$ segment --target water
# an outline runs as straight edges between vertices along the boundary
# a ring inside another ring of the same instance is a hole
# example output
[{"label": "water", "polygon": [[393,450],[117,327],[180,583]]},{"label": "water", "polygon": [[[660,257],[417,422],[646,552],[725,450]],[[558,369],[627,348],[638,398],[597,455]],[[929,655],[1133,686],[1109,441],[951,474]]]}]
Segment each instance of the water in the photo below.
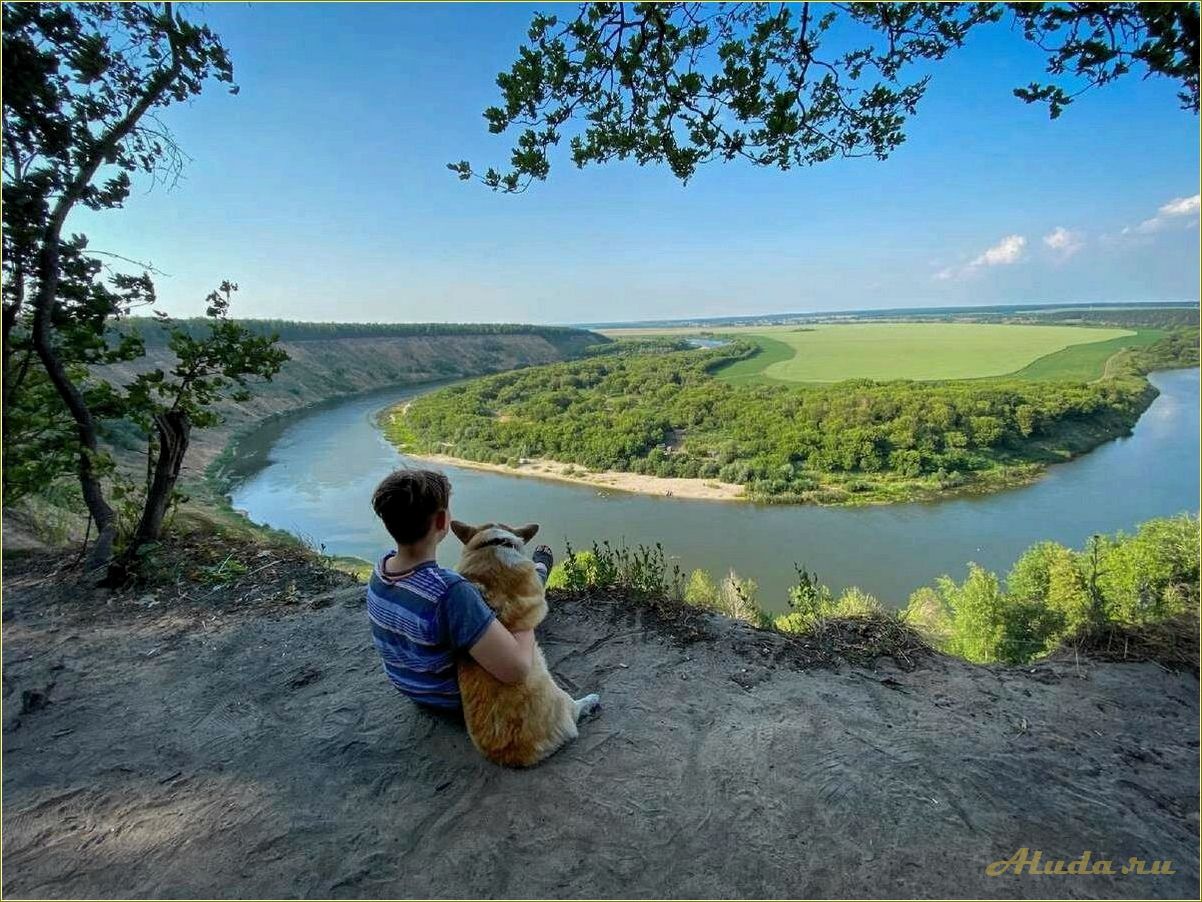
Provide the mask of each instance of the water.
[{"label": "water", "polygon": [[[718,575],[731,568],[759,582],[761,603],[768,609],[782,610],[795,561],[817,571],[822,580],[838,590],[854,584],[891,604],[903,605],[911,591],[945,572],[962,579],[968,560],[1003,572],[1029,544],[1048,539],[1079,547],[1092,533],[1129,530],[1147,518],[1199,510],[1199,370],[1156,373],[1150,379],[1162,392],[1128,437],[1112,441],[1075,461],[1053,467],[1039,483],[987,496],[853,509],[743,504],[633,495],[535,479],[447,467],[454,489],[452,513],[465,521],[540,522],[540,537],[562,555],[565,539],[586,548],[594,538],[624,539],[628,544],[660,542],[685,570],[700,566]],[[371,491],[382,476],[405,461],[374,427],[374,413],[419,389],[396,389],[323,406],[289,420],[268,424],[241,443],[233,504],[256,522],[284,529],[325,545],[327,553],[373,558],[390,544],[369,506]],[[440,562],[453,567],[460,549],[452,536],[441,545]]]}]

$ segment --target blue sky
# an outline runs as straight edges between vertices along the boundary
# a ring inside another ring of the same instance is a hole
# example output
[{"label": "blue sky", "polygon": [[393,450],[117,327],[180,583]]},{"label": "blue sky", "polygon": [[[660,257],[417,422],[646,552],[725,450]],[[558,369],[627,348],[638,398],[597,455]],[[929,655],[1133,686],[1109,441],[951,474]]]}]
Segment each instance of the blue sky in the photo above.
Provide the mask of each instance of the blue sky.
[{"label": "blue sky", "polygon": [[200,314],[205,293],[224,277],[240,283],[236,315],[310,320],[570,322],[977,303],[1184,300],[1198,298],[1198,118],[1180,109],[1171,82],[1134,78],[1084,95],[1055,122],[1009,93],[1042,74],[1042,56],[1002,24],[974,34],[967,46],[940,65],[901,148],[887,161],[845,160],[783,173],[736,163],[707,165],[684,187],[666,169],[623,162],[580,170],[556,156],[549,181],[510,197],[458,180],[444,164],[466,158],[478,166],[506,162],[510,143],[487,132],[480,112],[498,99],[494,78],[514,58],[534,5],[228,3],[191,9],[216,29],[232,53],[240,95],[230,96],[219,86],[164,117],[192,160],[176,188],[139,186],[123,210],[94,214],[82,210],[68,225],[88,232],[93,247],[149,261],[168,275],[157,278],[161,307],[174,315]]}]

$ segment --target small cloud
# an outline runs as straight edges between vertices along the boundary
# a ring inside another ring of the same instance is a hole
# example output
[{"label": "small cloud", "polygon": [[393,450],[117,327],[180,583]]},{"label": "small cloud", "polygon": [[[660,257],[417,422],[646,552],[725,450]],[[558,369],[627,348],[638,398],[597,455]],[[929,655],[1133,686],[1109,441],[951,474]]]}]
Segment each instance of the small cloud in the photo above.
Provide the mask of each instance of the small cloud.
[{"label": "small cloud", "polygon": [[1051,232],[1043,237],[1043,244],[1062,259],[1067,259],[1080,250],[1085,244],[1082,233],[1058,226]]},{"label": "small cloud", "polygon": [[945,268],[935,273],[934,278],[941,281],[967,277],[986,267],[1014,264],[1021,259],[1026,243],[1026,237],[1019,235],[1008,235],[963,266]]},{"label": "small cloud", "polygon": [[1020,259],[1026,243],[1025,237],[1018,235],[1009,235],[1002,239],[999,243],[988,249],[968,264],[970,268],[975,267],[1013,264]]},{"label": "small cloud", "polygon": [[1153,217],[1145,220],[1136,226],[1123,228],[1121,234],[1151,234],[1172,225],[1179,224],[1187,226],[1197,225],[1202,196],[1196,194],[1192,196],[1175,198],[1162,205]]}]

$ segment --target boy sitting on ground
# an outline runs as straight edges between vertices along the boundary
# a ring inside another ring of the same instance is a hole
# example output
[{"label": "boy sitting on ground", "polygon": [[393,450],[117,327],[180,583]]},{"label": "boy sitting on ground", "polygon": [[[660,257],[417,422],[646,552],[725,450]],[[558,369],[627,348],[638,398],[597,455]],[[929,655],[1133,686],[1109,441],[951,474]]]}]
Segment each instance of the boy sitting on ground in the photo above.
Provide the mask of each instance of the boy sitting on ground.
[{"label": "boy sitting on ground", "polygon": [[[466,652],[499,681],[513,684],[524,679],[530,671],[534,641],[532,630],[509,633],[484,601],[476,587],[455,572],[436,565],[436,548],[449,532],[451,485],[445,475],[431,470],[400,469],[387,476],[374,491],[372,505],[397,547],[383,556],[374,569],[367,588],[367,607],[373,638],[389,679],[398,690],[423,707],[454,713],[461,708],[456,665],[456,657]],[[532,556],[541,579],[545,583],[554,557],[544,544]]]}]

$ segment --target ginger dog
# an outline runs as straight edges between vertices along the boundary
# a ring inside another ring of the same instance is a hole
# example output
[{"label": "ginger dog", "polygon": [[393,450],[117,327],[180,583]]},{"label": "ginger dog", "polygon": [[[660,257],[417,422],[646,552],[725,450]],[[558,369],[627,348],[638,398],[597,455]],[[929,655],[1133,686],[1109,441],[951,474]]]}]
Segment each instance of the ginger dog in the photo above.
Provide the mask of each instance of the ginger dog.
[{"label": "ginger dog", "polygon": [[[521,683],[503,684],[469,657],[458,663],[458,677],[465,721],[474,746],[489,760],[506,766],[523,767],[535,765],[578,736],[577,720],[599,708],[599,696],[593,693],[575,701],[557,686],[547,668],[544,656],[536,643],[530,672]],[[533,563],[524,553],[525,544],[538,532],[536,523],[516,529],[503,524],[470,525],[452,520],[451,529],[465,546],[457,572],[478,586],[487,604],[495,611],[500,622],[511,631],[531,630],[545,618],[547,611],[544,589]]]}]

